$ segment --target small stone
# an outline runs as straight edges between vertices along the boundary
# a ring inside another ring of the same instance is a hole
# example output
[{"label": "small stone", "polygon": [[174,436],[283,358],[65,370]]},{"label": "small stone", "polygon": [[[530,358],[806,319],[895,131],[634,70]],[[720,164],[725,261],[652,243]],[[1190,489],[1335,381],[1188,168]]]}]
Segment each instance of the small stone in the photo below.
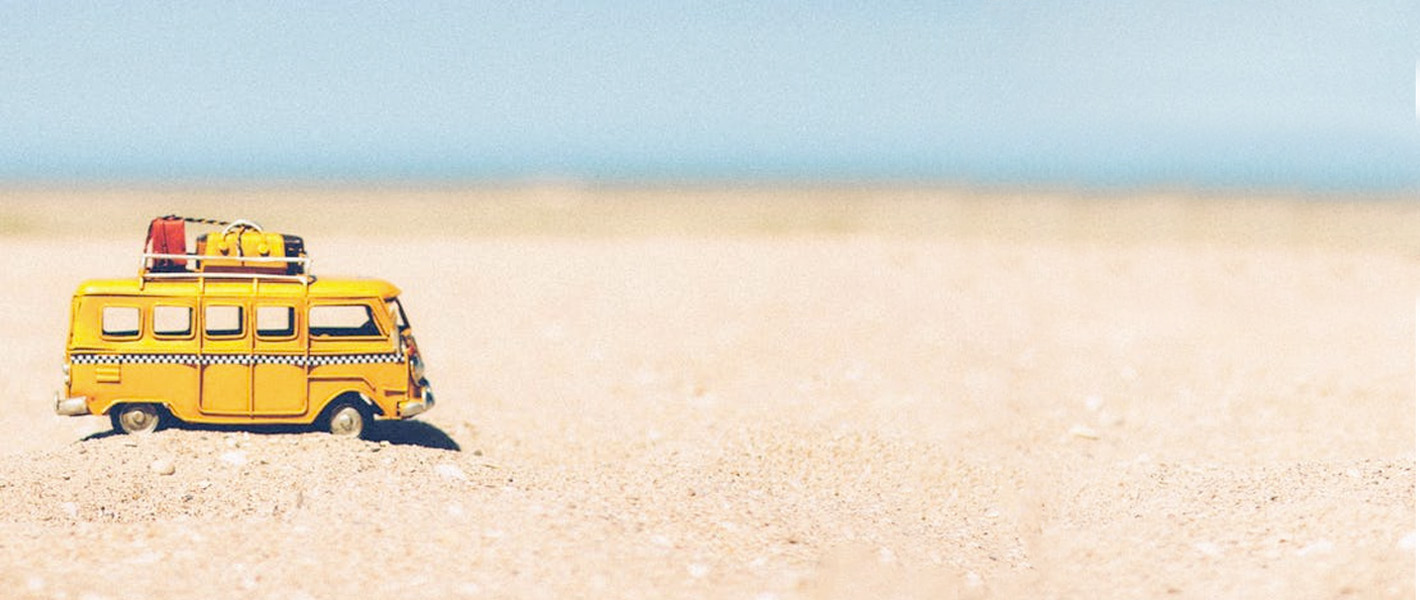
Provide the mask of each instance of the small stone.
[{"label": "small stone", "polygon": [[175,472],[175,465],[171,459],[161,458],[154,461],[150,464],[150,470],[157,475],[164,476],[173,475]]},{"label": "small stone", "polygon": [[1223,550],[1218,544],[1204,541],[1193,544],[1194,549],[1202,554],[1211,558],[1216,558],[1222,556]]},{"label": "small stone", "polygon": [[123,442],[123,446],[128,447],[138,447],[138,441],[134,437],[130,436],[125,438]]},{"label": "small stone", "polygon": [[378,446],[382,448],[388,447],[392,444],[387,440],[381,440],[378,442]]},{"label": "small stone", "polygon": [[880,547],[877,552],[877,559],[879,563],[887,565],[888,564],[892,564],[896,562],[896,557],[894,552],[890,548],[884,547]]},{"label": "small stone", "polygon": [[1084,402],[1086,409],[1092,412],[1097,412],[1104,406],[1104,401],[1099,395],[1091,395],[1086,398]]},{"label": "small stone", "polygon": [[982,577],[974,571],[968,571],[965,576],[965,582],[968,588],[980,588],[984,583]]},{"label": "small stone", "polygon": [[248,459],[246,454],[244,451],[237,450],[226,452],[219,456],[219,460],[233,466],[242,466],[248,463]]},{"label": "small stone", "polygon": [[1305,546],[1296,551],[1296,556],[1302,556],[1326,554],[1334,550],[1334,544],[1330,541],[1326,539],[1322,539]]},{"label": "small stone", "polygon": [[464,471],[454,464],[448,463],[442,463],[434,467],[435,474],[450,480],[463,481],[467,481],[468,478]]},{"label": "small stone", "polygon": [[1101,438],[1098,432],[1092,428],[1082,425],[1075,425],[1069,429],[1069,435],[1082,439],[1093,440],[1097,440]]},{"label": "small stone", "polygon": [[124,560],[125,563],[137,565],[144,565],[155,564],[161,561],[164,557],[161,553],[153,551],[149,551],[141,554],[131,556]]}]

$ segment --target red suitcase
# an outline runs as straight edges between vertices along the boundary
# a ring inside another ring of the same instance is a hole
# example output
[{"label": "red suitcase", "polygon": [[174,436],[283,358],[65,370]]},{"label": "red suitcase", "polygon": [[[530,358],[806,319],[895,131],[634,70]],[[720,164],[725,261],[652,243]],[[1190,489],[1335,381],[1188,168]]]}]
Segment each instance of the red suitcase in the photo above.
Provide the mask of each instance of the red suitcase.
[{"label": "red suitcase", "polygon": [[[157,254],[181,255],[186,253],[184,221],[180,218],[172,217],[159,217],[151,221],[145,248],[146,252]],[[180,271],[186,269],[186,259],[154,258],[150,270],[159,271]]]}]

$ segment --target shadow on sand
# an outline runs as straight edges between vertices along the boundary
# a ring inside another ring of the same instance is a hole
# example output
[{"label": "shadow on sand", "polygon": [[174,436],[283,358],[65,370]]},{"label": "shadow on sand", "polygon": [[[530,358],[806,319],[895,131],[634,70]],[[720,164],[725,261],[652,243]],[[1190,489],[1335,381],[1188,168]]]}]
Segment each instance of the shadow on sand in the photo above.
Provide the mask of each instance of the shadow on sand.
[{"label": "shadow on sand", "polygon": [[[363,439],[376,442],[385,441],[392,445],[405,445],[452,451],[461,451],[460,445],[441,429],[426,422],[414,420],[377,421],[368,425]],[[276,425],[224,425],[178,422],[162,426],[166,430],[244,432],[260,435],[276,435],[309,433],[315,430],[308,426]],[[122,435],[113,430],[107,430],[85,436],[79,441],[84,442]]]},{"label": "shadow on sand", "polygon": [[377,421],[371,425],[370,430],[366,432],[365,438],[372,441],[386,441],[393,445],[410,445],[442,450],[461,451],[460,445],[440,428],[424,421],[414,420],[401,420],[397,421]]}]

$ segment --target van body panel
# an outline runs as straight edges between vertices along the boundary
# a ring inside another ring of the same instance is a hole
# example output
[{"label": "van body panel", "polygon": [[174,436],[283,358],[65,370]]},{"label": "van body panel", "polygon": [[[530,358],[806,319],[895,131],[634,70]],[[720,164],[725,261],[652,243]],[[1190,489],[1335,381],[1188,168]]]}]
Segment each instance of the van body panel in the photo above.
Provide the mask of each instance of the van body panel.
[{"label": "van body panel", "polygon": [[[258,416],[301,415],[307,412],[308,392],[307,379],[309,367],[304,359],[308,356],[305,323],[305,303],[298,298],[289,298],[264,296],[254,300],[252,306],[255,330],[253,347],[252,380],[252,413]],[[276,315],[278,319],[270,319],[267,315]]]},{"label": "van body panel", "polygon": [[[138,278],[90,280],[80,285],[71,304],[71,326],[65,355],[71,370],[66,391],[70,396],[87,396],[91,414],[105,414],[117,403],[150,402],[164,405],[177,419],[199,423],[312,423],[334,398],[355,392],[372,402],[379,417],[399,418],[399,403],[416,399],[421,392],[411,381],[410,359],[400,341],[400,332],[386,304],[400,293],[397,287],[377,279],[320,278],[308,283],[281,281],[144,280]],[[329,306],[350,314],[352,306],[368,311],[368,322],[358,329],[326,329],[322,335],[311,336],[310,310]],[[137,332],[105,330],[104,309],[123,306],[126,314],[137,310]],[[232,310],[240,311],[239,325],[232,324]],[[182,328],[187,313],[190,330]]]},{"label": "van body panel", "polygon": [[214,364],[201,366],[200,411],[205,414],[222,415],[249,415],[250,395],[250,375],[248,366],[237,364]]},{"label": "van body panel", "polygon": [[252,366],[252,382],[253,414],[258,416],[301,415],[307,411],[308,392],[306,367],[297,365],[276,363],[272,364],[259,363]]}]

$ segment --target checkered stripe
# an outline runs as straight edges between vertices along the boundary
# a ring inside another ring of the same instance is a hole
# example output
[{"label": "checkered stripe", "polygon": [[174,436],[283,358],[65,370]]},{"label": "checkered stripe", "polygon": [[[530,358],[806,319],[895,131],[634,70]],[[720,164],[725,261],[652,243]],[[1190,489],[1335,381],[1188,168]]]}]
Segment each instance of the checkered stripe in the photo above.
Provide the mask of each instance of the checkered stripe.
[{"label": "checkered stripe", "polygon": [[215,354],[204,357],[188,354],[123,354],[111,355],[89,354],[75,354],[70,357],[72,364],[147,364],[164,363],[187,364],[203,364],[205,359],[219,358]]},{"label": "checkered stripe", "polygon": [[309,357],[309,365],[314,366],[333,364],[361,364],[391,362],[401,362],[403,358],[402,354],[396,352],[384,354],[359,354],[337,355],[313,355]]},{"label": "checkered stripe", "polygon": [[325,355],[286,355],[264,354],[259,355],[239,354],[208,354],[204,355],[184,354],[75,354],[70,356],[72,364],[175,364],[198,365],[235,364],[241,365],[262,364],[285,364],[301,366],[386,363],[403,362],[404,356],[399,351],[390,353]]}]

